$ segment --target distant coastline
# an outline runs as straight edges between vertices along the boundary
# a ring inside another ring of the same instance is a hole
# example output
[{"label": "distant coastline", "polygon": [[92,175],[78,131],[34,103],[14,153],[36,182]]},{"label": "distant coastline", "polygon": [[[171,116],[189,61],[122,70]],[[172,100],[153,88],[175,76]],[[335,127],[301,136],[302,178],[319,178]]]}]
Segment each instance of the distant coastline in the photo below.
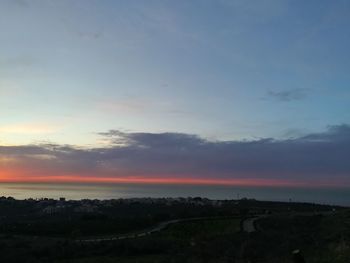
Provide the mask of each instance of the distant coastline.
[{"label": "distant coastline", "polygon": [[297,188],[285,187],[281,188],[267,187],[245,187],[223,186],[185,185],[152,185],[130,184],[56,184],[34,183],[0,183],[1,196],[11,196],[20,200],[31,198],[37,199],[44,198],[50,198],[57,199],[64,196],[67,200],[94,199],[106,200],[111,199],[143,198],[147,197],[154,198],[161,198],[168,197],[172,198],[185,197],[195,197],[197,196],[216,200],[248,198],[266,201],[297,202],[302,202],[333,205],[350,206],[350,191],[346,188]]}]

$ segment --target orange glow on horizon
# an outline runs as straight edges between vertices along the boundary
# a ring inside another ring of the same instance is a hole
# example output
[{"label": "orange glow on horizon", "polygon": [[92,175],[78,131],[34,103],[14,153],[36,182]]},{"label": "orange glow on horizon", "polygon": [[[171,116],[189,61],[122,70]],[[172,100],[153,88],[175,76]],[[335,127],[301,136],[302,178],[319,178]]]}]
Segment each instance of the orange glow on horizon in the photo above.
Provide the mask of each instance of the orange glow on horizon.
[{"label": "orange glow on horizon", "polygon": [[13,170],[0,170],[0,183],[101,183],[124,184],[165,184],[172,185],[170,184],[183,185],[216,185],[239,186],[252,186],[257,187],[261,186],[279,187],[287,186],[294,187],[302,187],[339,186],[340,184],[333,184],[319,182],[317,184],[305,181],[296,181],[275,179],[247,178],[232,178],[228,179],[222,178],[208,178],[186,177],[171,176],[173,177],[132,176],[106,177],[76,175],[55,175],[49,176],[39,175],[33,171],[28,171],[24,174]]}]

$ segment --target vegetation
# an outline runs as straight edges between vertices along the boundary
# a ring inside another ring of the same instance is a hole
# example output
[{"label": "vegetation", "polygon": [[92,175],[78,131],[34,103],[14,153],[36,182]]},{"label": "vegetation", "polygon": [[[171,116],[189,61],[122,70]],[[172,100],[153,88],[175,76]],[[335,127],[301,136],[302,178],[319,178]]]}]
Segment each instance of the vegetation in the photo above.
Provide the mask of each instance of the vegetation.
[{"label": "vegetation", "polygon": [[[77,202],[66,208],[63,212],[51,214],[42,213],[43,209],[39,201],[26,202],[6,199],[0,202],[0,254],[1,262],[52,262],[61,263],[126,262],[154,263],[173,262],[195,263],[228,262],[292,262],[291,252],[296,249],[300,249],[307,263],[325,262],[336,263],[348,262],[350,254],[350,211],[339,207],[322,206],[310,204],[269,202],[259,202],[254,200],[226,201],[219,204],[207,202],[199,199],[195,202],[189,201],[166,203],[162,201],[149,203],[139,202],[114,202],[101,203],[95,202],[96,210],[87,212],[80,211],[74,212],[76,207],[80,207],[82,203]],[[141,236],[117,240],[86,242],[80,240],[87,236],[93,239],[101,236],[133,232],[147,229],[161,222],[178,218],[188,218],[188,220],[170,224],[159,232]],[[241,220],[254,214],[263,214],[267,215],[256,221],[257,232],[247,233],[241,230]]]}]

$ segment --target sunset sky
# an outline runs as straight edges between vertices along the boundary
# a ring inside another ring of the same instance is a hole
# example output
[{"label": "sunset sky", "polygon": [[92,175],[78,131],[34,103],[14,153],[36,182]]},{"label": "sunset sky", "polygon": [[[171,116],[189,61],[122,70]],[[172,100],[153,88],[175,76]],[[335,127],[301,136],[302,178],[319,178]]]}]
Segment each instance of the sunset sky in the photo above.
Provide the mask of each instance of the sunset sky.
[{"label": "sunset sky", "polygon": [[234,0],[180,0],[172,1],[134,0],[56,0],[0,0],[0,182],[77,182],[181,184],[328,187],[350,187],[350,1]]}]

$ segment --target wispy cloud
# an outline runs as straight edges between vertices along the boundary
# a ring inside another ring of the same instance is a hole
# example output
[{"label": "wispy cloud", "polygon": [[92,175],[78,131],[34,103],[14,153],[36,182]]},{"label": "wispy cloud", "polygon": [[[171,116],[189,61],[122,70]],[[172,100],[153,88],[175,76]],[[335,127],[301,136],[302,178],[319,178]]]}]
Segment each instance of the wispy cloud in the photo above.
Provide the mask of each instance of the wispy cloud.
[{"label": "wispy cloud", "polygon": [[297,89],[293,89],[278,91],[268,91],[267,96],[270,98],[280,101],[285,102],[296,101],[304,99],[308,96],[309,91],[308,89],[296,88]]}]

